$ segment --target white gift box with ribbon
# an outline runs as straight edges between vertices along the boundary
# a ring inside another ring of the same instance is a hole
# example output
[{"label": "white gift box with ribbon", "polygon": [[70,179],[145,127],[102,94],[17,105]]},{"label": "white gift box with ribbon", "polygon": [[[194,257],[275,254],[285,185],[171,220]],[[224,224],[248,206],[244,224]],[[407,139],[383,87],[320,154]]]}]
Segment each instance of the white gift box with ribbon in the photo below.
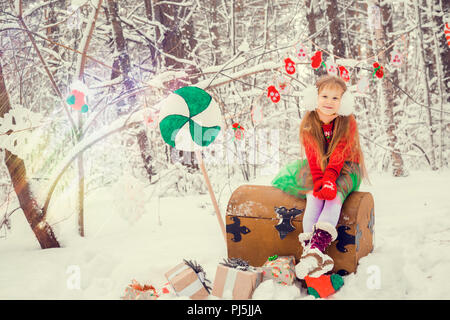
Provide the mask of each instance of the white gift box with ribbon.
[{"label": "white gift box with ribbon", "polygon": [[165,276],[173,288],[177,296],[187,296],[194,300],[201,299],[205,299],[209,294],[207,290],[204,285],[205,279],[205,275],[203,272],[197,273],[189,266],[185,263],[181,263],[175,267],[167,272]]},{"label": "white gift box with ribbon", "polygon": [[241,270],[223,265],[219,264],[216,271],[215,279],[212,291],[212,295],[226,299],[242,300],[251,299],[253,293],[256,288],[262,281],[262,270],[250,267],[246,270]]}]

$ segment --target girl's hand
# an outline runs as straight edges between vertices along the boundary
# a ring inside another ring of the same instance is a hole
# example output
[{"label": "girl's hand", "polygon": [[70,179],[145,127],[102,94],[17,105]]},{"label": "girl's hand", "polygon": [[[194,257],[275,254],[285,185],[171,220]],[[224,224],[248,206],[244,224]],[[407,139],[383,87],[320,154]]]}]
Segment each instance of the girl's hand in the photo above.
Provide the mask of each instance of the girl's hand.
[{"label": "girl's hand", "polygon": [[323,181],[324,180],[320,179],[315,182],[314,183],[313,190],[314,192],[318,192],[322,187],[323,183]]},{"label": "girl's hand", "polygon": [[330,180],[324,180],[323,183],[322,188],[318,191],[314,191],[313,194],[316,197],[323,200],[331,200],[335,198],[337,194],[337,187],[335,182]]}]

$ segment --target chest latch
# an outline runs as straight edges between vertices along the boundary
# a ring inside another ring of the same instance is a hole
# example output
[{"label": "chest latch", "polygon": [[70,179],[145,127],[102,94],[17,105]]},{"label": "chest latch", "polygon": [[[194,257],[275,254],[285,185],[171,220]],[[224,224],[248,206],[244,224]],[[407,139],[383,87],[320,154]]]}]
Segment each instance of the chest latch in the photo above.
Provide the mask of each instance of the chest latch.
[{"label": "chest latch", "polygon": [[279,233],[280,237],[282,240],[291,232],[295,230],[295,228],[292,224],[292,219],[293,219],[304,212],[304,209],[300,209],[294,208],[288,209],[285,207],[274,207],[275,211],[279,220],[279,222],[275,227],[276,229]]}]

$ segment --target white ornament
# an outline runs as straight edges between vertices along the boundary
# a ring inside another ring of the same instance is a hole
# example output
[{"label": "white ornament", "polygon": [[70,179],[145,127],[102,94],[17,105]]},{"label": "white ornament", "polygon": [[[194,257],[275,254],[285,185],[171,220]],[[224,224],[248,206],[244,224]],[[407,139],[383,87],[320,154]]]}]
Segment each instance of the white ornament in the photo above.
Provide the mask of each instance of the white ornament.
[{"label": "white ornament", "polygon": [[357,86],[357,91],[360,93],[366,93],[369,87],[369,79],[365,76],[358,81]]},{"label": "white ornament", "polygon": [[398,51],[395,50],[391,52],[391,58],[390,63],[395,67],[400,67],[402,63],[402,54]]},{"label": "white ornament", "polygon": [[327,68],[327,71],[329,75],[332,75],[337,76],[338,74],[338,67],[335,62],[331,59],[328,59],[326,64]]},{"label": "white ornament", "polygon": [[261,104],[259,103],[262,103],[258,100],[255,105],[253,105],[251,112],[252,120],[255,125],[259,123],[263,120],[263,113]]},{"label": "white ornament", "polygon": [[296,60],[300,62],[304,62],[309,60],[307,47],[301,43],[298,43],[295,47],[295,56]]},{"label": "white ornament", "polygon": [[381,29],[381,17],[380,8],[376,5],[372,5],[368,7],[368,21],[369,29],[373,30],[374,29]]},{"label": "white ornament", "polygon": [[41,126],[42,115],[31,111],[20,106],[12,109],[1,118],[0,119],[0,148],[5,148],[22,159],[24,159],[31,153],[33,148],[36,144],[30,141],[37,136],[32,136],[38,131],[37,128]]},{"label": "white ornament", "polygon": [[280,75],[279,74],[276,78],[277,87],[281,95],[282,94],[287,94],[291,91],[290,90],[291,87],[289,82],[287,79]]}]

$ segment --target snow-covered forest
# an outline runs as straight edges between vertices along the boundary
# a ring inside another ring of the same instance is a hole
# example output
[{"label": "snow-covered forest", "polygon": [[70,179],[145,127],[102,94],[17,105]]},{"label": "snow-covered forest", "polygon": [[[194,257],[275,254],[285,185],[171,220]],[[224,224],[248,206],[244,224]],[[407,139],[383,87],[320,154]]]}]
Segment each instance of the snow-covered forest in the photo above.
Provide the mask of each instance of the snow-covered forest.
[{"label": "snow-covered forest", "polygon": [[[378,264],[390,271],[388,258],[395,255],[392,242],[404,235],[392,229],[396,226],[402,231],[409,213],[423,224],[433,221],[425,230],[440,234],[432,239],[438,247],[420,247],[418,255],[437,254],[432,256],[436,274],[428,293],[443,283],[449,257],[438,253],[448,250],[450,225],[448,217],[450,207],[445,197],[450,157],[450,36],[450,2],[443,0],[350,0],[228,0],[120,0],[0,0],[0,284],[0,298],[104,298],[119,299],[126,285],[133,279],[164,282],[163,274],[186,256],[200,260],[213,279],[216,263],[227,254],[196,153],[175,149],[162,139],[158,126],[158,103],[180,87],[195,85],[208,92],[221,109],[222,135],[209,147],[202,150],[211,185],[223,215],[231,193],[242,184],[268,184],[280,168],[300,156],[299,125],[305,112],[301,91],[324,74],[341,74],[343,67],[349,74],[347,85],[356,98],[355,112],[362,146],[372,184],[360,188],[374,194],[380,242],[363,266]],[[415,264],[402,277],[415,298],[423,298],[411,279],[416,276],[426,278],[430,275]],[[81,290],[68,290],[66,284],[68,266],[82,266]],[[343,288],[341,298],[377,298],[370,293],[357,296],[356,291],[364,287],[367,276],[363,270],[363,279]],[[270,296],[274,289],[265,284],[254,296],[262,299],[303,297],[290,291]],[[26,259],[35,259],[42,267],[41,278],[22,265]],[[25,293],[18,288],[27,274],[33,274],[34,289]],[[408,297],[399,284],[382,297],[390,299]],[[415,201],[426,204],[437,213],[422,217]],[[276,103],[269,99],[269,86],[277,88],[282,99]],[[83,92],[83,107],[76,109],[74,90]],[[315,70],[310,63],[320,50],[323,63]],[[378,69],[374,64],[382,65],[383,77],[374,76]],[[295,63],[295,72],[287,72],[288,61]],[[42,282],[52,281],[52,273],[58,283],[49,287]],[[410,251],[414,244],[405,244],[399,247]],[[239,124],[242,134],[237,137],[235,124]],[[146,252],[152,252],[152,261],[145,260]],[[180,242],[189,247],[179,253]],[[58,267],[46,268],[53,262],[59,261]],[[414,230],[419,227],[408,221],[407,225]],[[159,250],[148,249],[159,242]]]}]

